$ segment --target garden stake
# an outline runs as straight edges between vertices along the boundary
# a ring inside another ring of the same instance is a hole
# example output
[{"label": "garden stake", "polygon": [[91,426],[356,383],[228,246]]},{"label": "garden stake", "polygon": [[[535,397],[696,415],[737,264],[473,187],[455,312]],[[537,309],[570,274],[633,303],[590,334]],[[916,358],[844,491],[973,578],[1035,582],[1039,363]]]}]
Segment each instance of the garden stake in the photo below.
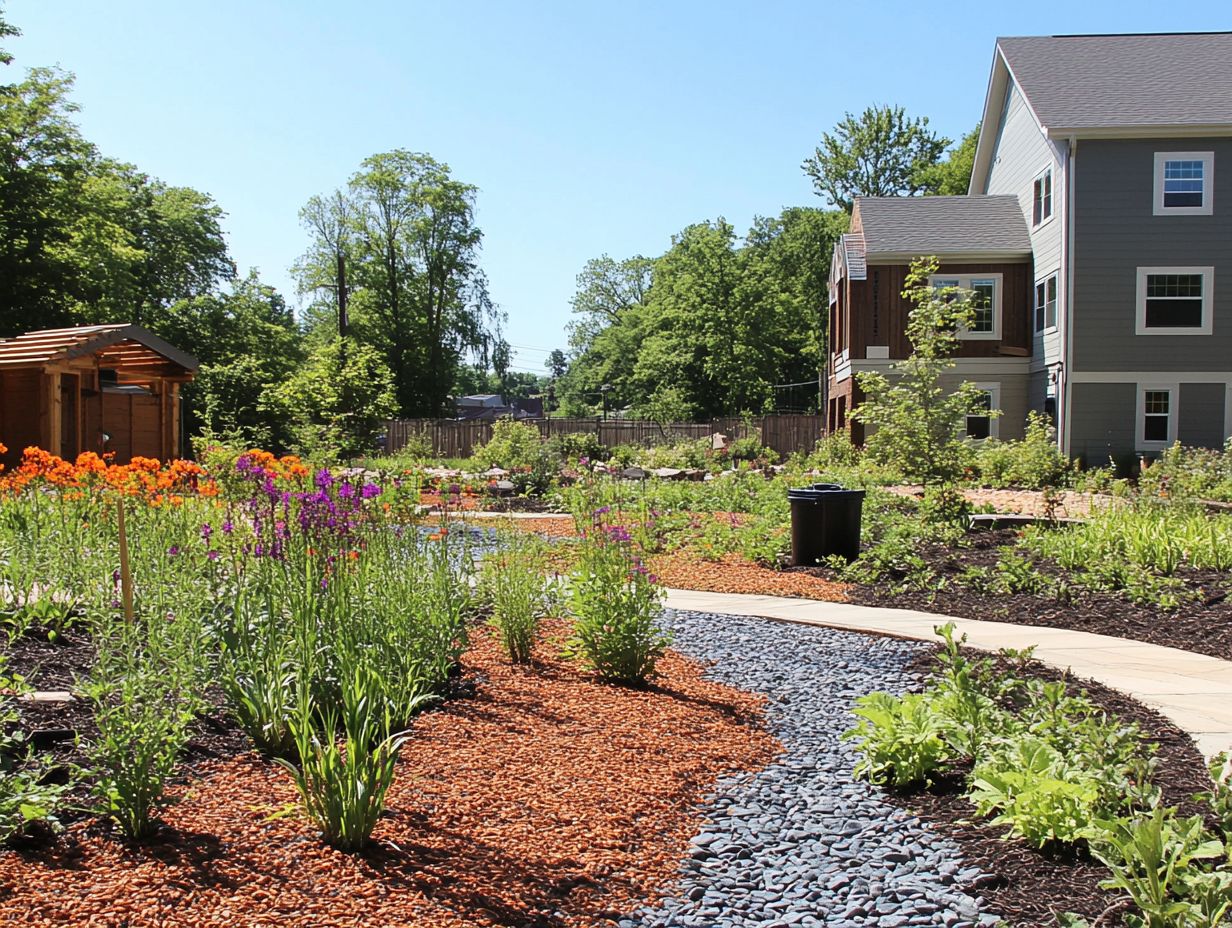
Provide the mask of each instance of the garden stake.
[{"label": "garden stake", "polygon": [[127,622],[132,623],[134,619],[132,582],[130,569],[123,498],[119,496],[117,500],[118,506],[118,533],[120,564],[120,575],[122,598],[125,617]]}]

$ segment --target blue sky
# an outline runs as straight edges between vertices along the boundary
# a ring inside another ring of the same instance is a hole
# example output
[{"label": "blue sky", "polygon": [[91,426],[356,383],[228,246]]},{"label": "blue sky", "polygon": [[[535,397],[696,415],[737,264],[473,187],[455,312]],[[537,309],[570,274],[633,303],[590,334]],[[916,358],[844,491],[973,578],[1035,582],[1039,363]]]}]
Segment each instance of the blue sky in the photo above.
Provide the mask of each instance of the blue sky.
[{"label": "blue sky", "polygon": [[508,314],[507,337],[516,348],[515,367],[541,372],[546,350],[563,346],[575,276],[590,257],[661,253],[685,224],[723,215],[738,227],[790,205],[823,205],[798,167],[823,133],[850,111],[875,103],[898,103],[954,139],[979,119],[996,35],[1232,29],[1225,2],[1192,1],[1167,20],[1168,5],[1124,0],[1073,4],[752,2],[412,2],[408,0],[211,0],[7,0],[7,18],[25,34],[9,43],[17,68],[56,64],[76,73],[80,124],[101,150],[172,183],[204,190],[222,206],[232,254],[242,270],[253,266],[296,303],[289,267],[306,245],[296,214],[308,197],[341,186],[366,155],[399,147],[428,152],[480,189],[477,208],[492,296]]}]

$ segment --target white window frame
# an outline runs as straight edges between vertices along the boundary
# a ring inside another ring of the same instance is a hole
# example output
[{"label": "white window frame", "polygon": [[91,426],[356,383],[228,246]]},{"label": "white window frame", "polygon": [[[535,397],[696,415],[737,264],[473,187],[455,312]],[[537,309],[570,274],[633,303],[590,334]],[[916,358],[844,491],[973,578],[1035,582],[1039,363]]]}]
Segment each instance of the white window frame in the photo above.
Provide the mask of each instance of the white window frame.
[{"label": "white window frame", "polygon": [[[1047,224],[1052,218],[1055,213],[1055,180],[1051,164],[1033,178],[1031,192],[1031,207],[1032,229],[1037,229]],[[1041,215],[1039,222],[1035,221],[1036,185],[1047,176],[1048,181],[1048,215]]]},{"label": "white window frame", "polygon": [[[989,416],[989,434],[987,438],[999,438],[999,423],[1001,416],[994,414],[1001,410],[1000,400],[1001,396],[1001,383],[984,382],[986,383],[972,383],[975,388],[990,395],[990,413],[994,413]],[[964,417],[963,428],[963,435],[968,440],[977,442],[987,440],[970,437],[967,421],[971,416]]]},{"label": "white window frame", "polygon": [[[1214,183],[1214,154],[1211,150],[1202,152],[1155,152],[1154,159],[1153,214],[1157,216],[1180,216],[1213,215]],[[1164,207],[1164,172],[1167,161],[1199,161],[1203,162],[1203,201],[1200,206],[1176,207]]]},{"label": "white window frame", "polygon": [[[1142,452],[1158,452],[1168,450],[1176,441],[1178,432],[1180,387],[1178,383],[1161,383],[1139,382],[1137,386],[1135,414],[1135,450]],[[1147,392],[1167,392],[1169,396],[1168,427],[1168,438],[1164,441],[1146,441],[1145,436],[1145,397]]]},{"label": "white window frame", "polygon": [[[1060,289],[1059,284],[1059,272],[1055,271],[1036,281],[1032,293],[1032,330],[1036,335],[1053,333],[1057,331],[1057,321],[1059,314]],[[1054,320],[1052,325],[1048,325],[1046,308],[1047,298],[1047,285],[1050,280],[1054,281],[1054,288],[1056,295],[1054,302]],[[1038,293],[1041,286],[1045,288],[1045,310],[1044,314],[1045,324],[1042,328],[1036,326],[1037,312],[1039,308],[1038,301]]]},{"label": "white window frame", "polygon": [[[1135,335],[1211,335],[1213,331],[1213,288],[1214,270],[1213,266],[1195,266],[1191,267],[1137,267]],[[1164,274],[1200,274],[1203,278],[1202,307],[1202,325],[1195,327],[1147,327],[1146,319],[1147,280],[1149,276]]]},{"label": "white window frame", "polygon": [[1002,331],[1003,273],[952,275],[938,273],[930,277],[929,284],[935,289],[940,281],[947,285],[954,281],[959,289],[971,291],[973,281],[992,281],[994,285],[993,312],[993,330],[989,332],[976,332],[960,329],[956,334],[959,339],[977,341],[1000,341]]}]

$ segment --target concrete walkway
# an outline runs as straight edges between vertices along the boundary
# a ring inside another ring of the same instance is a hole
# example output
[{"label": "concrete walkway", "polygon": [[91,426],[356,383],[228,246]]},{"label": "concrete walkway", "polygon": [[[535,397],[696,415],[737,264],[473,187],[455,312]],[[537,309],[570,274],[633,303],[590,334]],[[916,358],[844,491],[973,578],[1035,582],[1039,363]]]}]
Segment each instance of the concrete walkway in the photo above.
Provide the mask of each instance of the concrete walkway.
[{"label": "concrete walkway", "polygon": [[1168,647],[1070,630],[955,618],[909,610],[860,606],[784,597],[674,590],[667,590],[666,607],[686,611],[765,617],[778,620],[938,642],[933,628],[951,620],[972,647],[993,651],[1006,647],[1020,649],[1035,646],[1035,657],[1045,663],[1114,688],[1159,711],[1191,736],[1205,757],[1232,748],[1232,662]]}]

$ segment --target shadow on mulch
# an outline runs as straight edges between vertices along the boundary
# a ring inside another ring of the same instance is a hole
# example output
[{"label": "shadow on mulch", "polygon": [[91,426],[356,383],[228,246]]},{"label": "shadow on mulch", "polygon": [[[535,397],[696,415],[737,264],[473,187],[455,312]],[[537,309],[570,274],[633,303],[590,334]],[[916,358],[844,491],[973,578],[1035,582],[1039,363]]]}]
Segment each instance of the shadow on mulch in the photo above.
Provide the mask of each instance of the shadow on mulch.
[{"label": "shadow on mulch", "polygon": [[[1109,876],[1106,868],[1088,856],[1050,857],[1022,841],[1003,839],[1004,829],[976,820],[972,805],[965,797],[961,774],[943,778],[932,791],[889,794],[890,798],[951,838],[960,848],[966,865],[979,867],[985,875],[970,891],[987,899],[988,907],[1016,926],[1055,926],[1057,915],[1072,911],[1092,921],[1107,913],[1100,925],[1112,928],[1123,924],[1121,895],[1100,889],[1098,883]],[[1031,664],[1027,674],[1048,681],[1065,679],[1073,690],[1084,690],[1097,705],[1126,722],[1136,722],[1146,741],[1157,745],[1155,783],[1162,789],[1165,804],[1179,806],[1180,815],[1189,815],[1207,811],[1192,801],[1193,794],[1210,787],[1205,761],[1190,737],[1163,716],[1119,692],[1090,680],[1076,679],[1041,664]],[[912,669],[924,675],[936,670],[936,647],[916,658]],[[988,656],[981,651],[968,650],[972,658]]]}]

